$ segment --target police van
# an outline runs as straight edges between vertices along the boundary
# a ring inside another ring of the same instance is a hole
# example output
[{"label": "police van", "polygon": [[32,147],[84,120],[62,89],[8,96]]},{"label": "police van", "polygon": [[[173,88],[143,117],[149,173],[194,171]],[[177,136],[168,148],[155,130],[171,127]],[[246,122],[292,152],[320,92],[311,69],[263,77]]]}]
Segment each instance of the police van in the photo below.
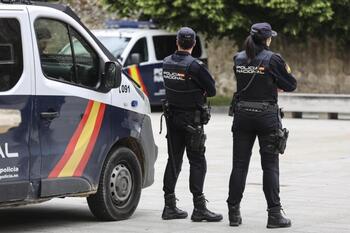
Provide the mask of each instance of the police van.
[{"label": "police van", "polygon": [[151,185],[154,180],[154,166],[157,155],[157,149],[153,136],[150,115],[150,107],[148,98],[126,75],[122,74],[121,67],[109,52],[80,21],[71,9],[62,5],[43,3],[31,4],[28,0],[15,5],[12,1],[0,0],[0,207],[42,202],[57,197],[77,196],[86,198],[91,211],[100,220],[118,220],[127,218],[133,214],[139,202],[141,189]]},{"label": "police van", "polygon": [[[106,22],[107,29],[94,30],[92,31],[96,36],[115,57],[122,63],[123,67],[134,80],[138,83],[142,90],[149,98],[151,105],[161,105],[161,99],[165,99],[165,89],[163,84],[162,71],[162,63],[164,58],[175,52],[176,48],[176,33],[169,32],[164,30],[156,29],[155,25],[151,23],[130,21],[122,21],[110,20]],[[197,36],[196,43],[192,55],[207,64],[207,55],[201,37]]]}]

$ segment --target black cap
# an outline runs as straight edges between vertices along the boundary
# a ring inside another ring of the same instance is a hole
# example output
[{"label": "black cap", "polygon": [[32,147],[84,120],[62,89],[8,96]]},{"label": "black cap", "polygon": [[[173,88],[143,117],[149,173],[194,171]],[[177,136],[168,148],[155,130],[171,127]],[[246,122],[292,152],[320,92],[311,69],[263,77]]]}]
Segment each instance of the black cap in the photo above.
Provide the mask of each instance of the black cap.
[{"label": "black cap", "polygon": [[252,25],[251,28],[250,34],[253,36],[255,36],[259,37],[263,39],[266,39],[270,37],[274,37],[277,36],[277,32],[273,30],[272,29],[270,24],[265,22],[261,23],[257,23]]},{"label": "black cap", "polygon": [[179,44],[182,48],[187,49],[193,46],[196,40],[196,34],[193,29],[192,29],[188,27],[182,27],[177,33],[177,40]]}]

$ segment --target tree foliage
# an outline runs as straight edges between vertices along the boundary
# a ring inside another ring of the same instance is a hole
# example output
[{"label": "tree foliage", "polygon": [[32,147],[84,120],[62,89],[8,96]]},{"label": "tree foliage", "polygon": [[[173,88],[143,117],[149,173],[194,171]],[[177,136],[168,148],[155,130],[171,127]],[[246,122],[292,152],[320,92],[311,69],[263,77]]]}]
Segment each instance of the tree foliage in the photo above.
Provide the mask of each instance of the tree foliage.
[{"label": "tree foliage", "polygon": [[247,34],[251,25],[256,22],[269,22],[276,31],[292,39],[303,38],[306,36],[327,37],[336,37],[340,42],[345,43],[350,42],[350,0],[103,0],[106,4],[110,4],[112,10],[117,12],[122,17],[126,17],[147,20],[151,19],[163,27],[170,29],[176,29],[182,26],[189,26],[200,32],[205,33],[208,37],[219,36],[228,36],[240,42]]}]

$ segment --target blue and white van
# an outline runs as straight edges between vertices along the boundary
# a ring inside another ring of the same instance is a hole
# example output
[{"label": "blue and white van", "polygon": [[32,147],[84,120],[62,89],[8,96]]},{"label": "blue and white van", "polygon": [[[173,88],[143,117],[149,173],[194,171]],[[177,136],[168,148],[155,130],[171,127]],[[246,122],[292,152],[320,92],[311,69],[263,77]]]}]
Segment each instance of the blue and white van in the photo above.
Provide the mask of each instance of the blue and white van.
[{"label": "blue and white van", "polygon": [[[169,32],[164,30],[149,28],[143,22],[123,21],[115,21],[111,20],[106,22],[109,29],[94,30],[92,31],[96,36],[115,57],[122,63],[123,67],[129,74],[139,85],[144,93],[148,96],[152,106],[161,105],[161,99],[165,99],[165,89],[163,84],[162,71],[162,63],[164,58],[175,52],[176,48],[176,33]],[[195,57],[207,64],[207,55],[201,37],[197,36],[197,42],[192,54]]]},{"label": "blue and white van", "polygon": [[141,189],[151,185],[154,180],[154,166],[157,155],[157,149],[153,136],[150,115],[150,107],[148,97],[126,76],[121,74],[121,67],[109,52],[80,21],[70,8],[54,4],[10,4],[0,3],[0,207],[41,202],[56,197],[76,196],[86,197],[91,211],[100,220],[118,220],[128,218],[135,210],[140,199]]}]

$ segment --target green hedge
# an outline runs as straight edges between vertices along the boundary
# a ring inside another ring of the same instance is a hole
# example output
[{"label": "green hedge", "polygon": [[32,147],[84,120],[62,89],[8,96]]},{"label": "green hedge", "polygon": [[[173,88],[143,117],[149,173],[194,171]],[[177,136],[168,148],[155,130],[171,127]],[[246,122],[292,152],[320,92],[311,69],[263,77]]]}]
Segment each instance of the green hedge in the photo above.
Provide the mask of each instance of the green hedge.
[{"label": "green hedge", "polygon": [[216,97],[211,97],[207,99],[210,101],[210,102],[212,106],[229,106],[230,103],[232,98],[231,97],[223,96],[214,96]]},{"label": "green hedge", "polygon": [[289,38],[296,39],[301,39],[307,36],[319,37],[323,38],[330,37],[335,38],[343,44],[350,42],[350,0],[236,0],[170,0],[101,0],[105,3],[111,5],[111,10],[115,11],[122,17],[127,17],[136,19],[147,20],[152,19],[164,28],[175,29],[185,25],[193,27],[197,31],[202,32],[210,37],[217,36],[228,36],[240,42],[245,38],[249,30],[250,25],[256,22],[266,21],[271,23],[274,29]]}]

